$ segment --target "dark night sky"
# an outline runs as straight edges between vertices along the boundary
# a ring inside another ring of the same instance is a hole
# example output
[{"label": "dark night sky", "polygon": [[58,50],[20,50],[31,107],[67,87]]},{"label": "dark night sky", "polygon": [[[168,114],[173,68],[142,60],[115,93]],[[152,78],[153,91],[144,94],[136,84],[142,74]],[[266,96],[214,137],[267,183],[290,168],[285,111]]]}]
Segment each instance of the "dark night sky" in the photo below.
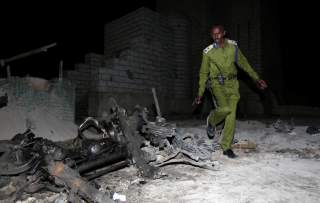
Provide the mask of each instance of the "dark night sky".
[{"label": "dark night sky", "polygon": [[[48,79],[58,76],[58,66],[59,60],[63,60],[65,68],[73,68],[73,64],[77,62],[83,62],[85,54],[91,52],[103,54],[103,34],[104,24],[120,17],[142,6],[155,10],[156,4],[154,0],[146,1],[133,1],[118,1],[109,6],[106,2],[99,4],[91,2],[77,3],[73,5],[67,5],[63,3],[32,5],[28,4],[24,5],[18,3],[15,5],[1,6],[2,10],[0,14],[1,29],[0,46],[0,59],[6,58],[56,42],[58,45],[45,52],[24,58],[10,64],[11,66],[12,75],[24,76],[27,74]],[[0,70],[1,76],[5,77],[5,70]]]},{"label": "dark night sky", "polygon": [[[144,1],[116,1],[109,5],[105,2],[100,4],[90,2],[78,3],[71,5],[67,5],[63,3],[52,3],[48,2],[35,4],[17,3],[10,5],[1,4],[0,21],[1,26],[0,39],[0,59],[9,57],[55,42],[59,44],[45,53],[38,54],[15,62],[11,64],[12,75],[24,76],[27,74],[48,79],[58,76],[58,64],[59,60],[64,60],[65,68],[72,69],[74,63],[83,61],[85,54],[90,52],[103,53],[103,25],[128,13],[143,6],[156,10],[156,0]],[[279,1],[279,7],[278,11],[280,30],[278,30],[281,41],[283,68],[284,73],[285,89],[287,93],[292,95],[297,94],[301,98],[305,98],[303,102],[316,106],[320,106],[320,98],[317,94],[320,80],[319,73],[319,60],[320,46],[316,46],[319,36],[316,32],[316,21],[318,12],[315,3],[298,2]],[[5,77],[5,69],[0,70],[1,77]]]}]

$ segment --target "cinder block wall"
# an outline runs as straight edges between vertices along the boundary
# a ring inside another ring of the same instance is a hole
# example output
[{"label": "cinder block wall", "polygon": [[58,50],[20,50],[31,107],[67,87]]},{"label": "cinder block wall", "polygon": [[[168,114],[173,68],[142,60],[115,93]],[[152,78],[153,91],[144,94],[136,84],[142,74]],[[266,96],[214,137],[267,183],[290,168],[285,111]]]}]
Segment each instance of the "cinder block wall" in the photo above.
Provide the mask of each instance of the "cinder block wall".
[{"label": "cinder block wall", "polygon": [[188,34],[189,24],[188,20],[180,16],[165,17],[147,8],[141,8],[105,25],[104,55],[92,54],[85,55],[85,64],[76,64],[76,71],[69,71],[68,74],[77,84],[76,93],[77,91],[77,117],[84,117],[85,115],[98,116],[106,109],[107,100],[111,97],[116,98],[119,104],[130,110],[137,104],[153,109],[154,102],[151,89],[152,87],[156,88],[158,98],[162,114],[183,113],[190,111],[192,89],[191,88],[190,66],[188,61],[189,55]]},{"label": "cinder block wall", "polygon": [[[91,67],[90,63],[86,63],[82,64],[76,64],[75,66],[75,70],[69,71],[64,72],[65,77],[69,79],[74,85],[75,83],[75,115],[76,119],[83,119],[83,118],[88,116],[88,94],[90,85],[91,73]],[[90,61],[91,63],[95,63],[96,62]]]},{"label": "cinder block wall", "polygon": [[192,87],[187,89],[187,93],[191,93],[193,99],[197,95],[198,89],[199,69],[201,62],[203,49],[209,44],[210,37],[209,32],[209,27],[211,26],[210,22],[209,24],[210,18],[208,14],[212,13],[213,7],[216,8],[216,1],[206,1],[184,0],[182,4],[181,1],[161,0],[157,0],[157,11],[163,15],[168,17],[171,22],[170,18],[175,16],[180,18],[180,22],[187,23],[187,27],[184,27],[183,30],[179,28],[179,23],[176,23],[174,29],[177,29],[181,31],[180,34],[185,36],[183,40],[179,39],[184,45],[184,46],[188,46],[188,59],[184,61],[189,65],[191,70],[189,76],[191,81],[184,87]]},{"label": "cinder block wall", "polygon": [[134,91],[142,92],[151,92],[150,87],[155,87],[160,95],[164,97],[168,96],[171,97],[173,96],[171,89],[173,85],[174,69],[174,58],[173,35],[172,30],[168,23],[166,18],[164,18],[155,12],[145,8],[141,8],[115,21],[105,25],[105,36],[104,53],[107,58],[111,57],[114,61],[112,69],[126,72],[126,79],[122,78],[116,79],[115,82],[124,83],[130,83],[119,85],[125,88],[130,88]]},{"label": "cinder block wall", "polygon": [[173,31],[174,65],[174,87],[173,91],[176,99],[188,99],[192,97],[192,86],[191,77],[192,79],[191,70],[191,60],[190,62],[191,56],[191,25],[188,19],[181,15],[176,14],[174,15],[172,14],[168,16],[168,20],[169,24]]},{"label": "cinder block wall", "polygon": [[[124,106],[130,109],[137,104],[147,106],[151,106],[153,102],[151,87],[157,88],[156,89],[162,112],[169,112],[169,98],[174,98],[174,90],[173,92],[175,67],[174,60],[173,33],[172,29],[169,25],[167,19],[157,13],[145,8],[141,8],[105,25],[104,53],[107,62],[106,66],[98,68],[93,75],[93,81],[97,82],[91,86],[91,95],[99,94],[99,102],[103,105],[105,99],[112,95],[118,98],[119,102]],[[93,106],[96,106],[97,101],[95,101]],[[89,98],[95,100],[93,96]]]}]

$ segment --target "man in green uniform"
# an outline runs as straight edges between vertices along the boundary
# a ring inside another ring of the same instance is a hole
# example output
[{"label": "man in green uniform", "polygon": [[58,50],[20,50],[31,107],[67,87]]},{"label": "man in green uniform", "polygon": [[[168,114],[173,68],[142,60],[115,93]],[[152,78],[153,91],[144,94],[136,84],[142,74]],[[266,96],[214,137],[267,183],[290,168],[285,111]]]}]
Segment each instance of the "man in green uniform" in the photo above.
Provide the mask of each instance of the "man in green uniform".
[{"label": "man in green uniform", "polygon": [[211,89],[217,105],[215,110],[211,112],[208,118],[208,128],[207,130],[209,138],[214,136],[215,126],[224,120],[224,126],[223,135],[220,144],[224,154],[230,158],[235,158],[236,156],[231,149],[231,145],[233,141],[235,128],[237,104],[240,98],[239,87],[239,83],[237,79],[237,71],[236,64],[250,76],[260,89],[264,89],[268,87],[265,81],[259,78],[258,74],[254,71],[238,47],[235,41],[225,38],[226,33],[223,26],[219,25],[212,26],[211,32],[214,43],[204,49],[203,54],[202,62],[199,75],[199,86],[198,95],[195,100],[196,105],[201,103],[207,80],[211,81]]}]

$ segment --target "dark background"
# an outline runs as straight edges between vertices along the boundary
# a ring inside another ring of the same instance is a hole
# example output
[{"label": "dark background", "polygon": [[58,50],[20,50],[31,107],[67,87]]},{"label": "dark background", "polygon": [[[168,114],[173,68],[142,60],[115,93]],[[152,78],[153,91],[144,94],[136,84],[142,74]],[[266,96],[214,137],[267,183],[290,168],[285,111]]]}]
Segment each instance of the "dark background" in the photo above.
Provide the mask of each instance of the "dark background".
[{"label": "dark background", "polygon": [[[6,58],[56,42],[58,46],[49,49],[47,53],[42,53],[11,63],[12,75],[19,76],[31,75],[48,79],[58,76],[58,61],[63,60],[65,69],[72,69],[75,62],[83,62],[85,54],[90,52],[103,53],[103,25],[124,15],[140,7],[144,6],[156,11],[157,5],[155,0],[148,1],[127,1],[107,2],[103,4],[91,3],[76,3],[69,5],[58,3],[22,4],[17,2],[9,5],[1,4],[1,16],[0,59]],[[276,4],[278,8],[276,13],[266,13],[261,17],[266,18],[271,16],[277,19],[279,29],[275,29],[276,35],[280,37],[281,59],[283,70],[283,79],[284,99],[286,104],[320,106],[320,100],[318,88],[320,79],[319,74],[320,46],[318,46],[319,36],[317,31],[318,27],[317,16],[319,12],[316,5],[313,1],[298,1],[292,2],[280,1]],[[0,70],[1,77],[5,77],[5,69]],[[265,39],[272,41],[272,37]]]},{"label": "dark background", "polygon": [[280,29],[279,33],[281,41],[283,70],[284,74],[284,87],[287,100],[287,103],[300,104],[304,104],[312,106],[320,106],[319,91],[320,84],[319,71],[320,66],[319,65],[320,54],[319,49],[319,34],[318,27],[319,12],[314,2],[310,1],[296,1],[288,3],[288,2],[281,1],[279,4],[279,17]]},{"label": "dark background", "polygon": [[[75,62],[82,62],[84,59],[84,55],[90,52],[103,54],[104,24],[120,17],[143,6],[155,10],[156,5],[156,1],[149,1],[118,1],[111,4],[90,3],[76,3],[73,5],[61,3],[56,3],[45,5],[34,4],[32,5],[28,4],[22,5],[18,3],[15,5],[7,5],[2,7],[1,20],[0,59],[6,58],[38,48],[56,42],[57,46],[49,49],[47,53],[44,52],[10,63],[11,67],[12,75],[19,76],[31,75],[48,79],[58,76],[58,68],[60,59],[64,61],[64,67],[71,70]],[[5,70],[1,70],[1,76],[4,77],[6,73]]]}]

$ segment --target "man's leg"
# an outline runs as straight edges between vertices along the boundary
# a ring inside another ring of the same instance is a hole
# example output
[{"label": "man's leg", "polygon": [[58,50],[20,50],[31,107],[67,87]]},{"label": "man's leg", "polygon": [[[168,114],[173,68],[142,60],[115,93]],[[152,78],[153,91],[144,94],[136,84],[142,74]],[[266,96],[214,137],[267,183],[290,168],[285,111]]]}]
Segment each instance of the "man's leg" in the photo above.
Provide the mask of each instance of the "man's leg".
[{"label": "man's leg", "polygon": [[225,119],[228,114],[231,113],[231,110],[228,103],[227,98],[225,95],[225,93],[222,88],[215,88],[214,94],[214,98],[216,101],[216,106],[215,110],[211,111],[209,115],[208,120],[211,125],[215,126]]},{"label": "man's leg", "polygon": [[215,135],[216,131],[216,127],[219,123],[223,121],[231,111],[228,104],[227,99],[227,98],[225,95],[225,91],[221,88],[216,88],[214,94],[215,92],[214,98],[216,102],[215,109],[216,110],[211,111],[210,114],[207,119],[207,133],[209,138],[213,138]]},{"label": "man's leg", "polygon": [[236,114],[237,104],[239,99],[237,98],[231,98],[229,101],[229,109],[231,110],[229,114],[226,116],[222,139],[220,143],[223,150],[224,151],[229,150],[231,147],[233,141],[235,129],[236,119]]}]

